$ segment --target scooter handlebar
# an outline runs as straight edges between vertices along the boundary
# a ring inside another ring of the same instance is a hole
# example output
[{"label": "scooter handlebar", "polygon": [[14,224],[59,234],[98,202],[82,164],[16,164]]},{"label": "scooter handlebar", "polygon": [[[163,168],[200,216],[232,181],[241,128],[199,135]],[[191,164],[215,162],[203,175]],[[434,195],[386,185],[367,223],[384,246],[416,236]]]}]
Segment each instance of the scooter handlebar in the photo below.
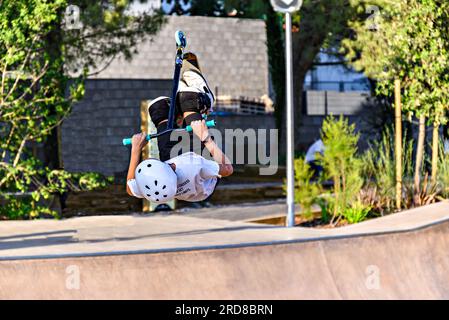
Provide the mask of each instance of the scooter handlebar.
[{"label": "scooter handlebar", "polygon": [[[215,120],[211,120],[206,122],[206,126],[209,128],[217,126]],[[132,138],[125,138],[127,139],[123,139],[123,145],[126,146],[131,145],[132,143]],[[176,129],[173,131],[178,130],[184,130],[188,132],[192,132],[193,131],[191,127],[192,126],[188,126],[184,129]],[[152,139],[152,135],[148,135],[147,138],[148,141]]]}]

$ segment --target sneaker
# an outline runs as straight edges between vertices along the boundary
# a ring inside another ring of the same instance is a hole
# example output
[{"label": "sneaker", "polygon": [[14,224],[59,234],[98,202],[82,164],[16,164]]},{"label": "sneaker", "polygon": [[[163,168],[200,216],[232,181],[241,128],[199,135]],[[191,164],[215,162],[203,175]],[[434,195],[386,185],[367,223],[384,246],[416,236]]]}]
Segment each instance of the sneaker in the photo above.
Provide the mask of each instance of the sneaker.
[{"label": "sneaker", "polygon": [[165,204],[160,204],[162,205],[158,205],[155,209],[154,212],[166,212],[173,211],[173,210],[169,205]]},{"label": "sneaker", "polygon": [[184,54],[183,58],[183,62],[187,62],[193,66],[201,72],[201,68],[200,68],[197,56],[194,53],[188,52]]}]

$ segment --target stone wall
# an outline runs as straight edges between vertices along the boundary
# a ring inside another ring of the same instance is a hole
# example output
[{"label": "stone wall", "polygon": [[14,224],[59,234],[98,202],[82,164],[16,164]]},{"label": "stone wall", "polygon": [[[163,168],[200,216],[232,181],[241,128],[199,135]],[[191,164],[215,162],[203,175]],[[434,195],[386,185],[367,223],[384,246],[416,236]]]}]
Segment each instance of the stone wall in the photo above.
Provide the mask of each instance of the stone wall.
[{"label": "stone wall", "polygon": [[195,52],[198,56],[201,67],[207,78],[212,89],[217,90],[219,95],[229,95],[235,97],[243,96],[251,98],[258,98],[269,93],[269,69],[266,42],[266,32],[264,20],[254,19],[218,18],[214,17],[169,16],[167,23],[153,39],[147,39],[137,46],[138,53],[129,61],[119,57],[115,60],[103,71],[95,77],[99,79],[172,79],[175,51],[175,43],[174,36],[176,30],[183,30],[186,34],[188,43],[187,51]]}]

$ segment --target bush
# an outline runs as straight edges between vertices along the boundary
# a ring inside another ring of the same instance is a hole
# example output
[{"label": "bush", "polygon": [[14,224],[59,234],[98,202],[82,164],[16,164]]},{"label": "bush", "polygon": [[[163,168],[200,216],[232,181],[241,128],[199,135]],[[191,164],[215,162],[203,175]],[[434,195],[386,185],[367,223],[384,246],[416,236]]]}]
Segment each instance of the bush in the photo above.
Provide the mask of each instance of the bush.
[{"label": "bush", "polygon": [[441,197],[445,199],[449,199],[449,152],[445,152],[443,143],[440,144],[440,145],[438,169],[437,180],[438,178],[438,185],[440,192]]},{"label": "bush", "polygon": [[357,201],[353,203],[351,207],[345,209],[342,214],[345,219],[349,224],[353,224],[361,222],[365,220],[368,216],[371,210],[371,207],[364,205],[361,201]]},{"label": "bush", "polygon": [[324,178],[332,180],[334,184],[333,191],[333,197],[328,197],[327,200],[328,211],[332,213],[331,223],[337,223],[346,209],[351,207],[352,202],[356,200],[363,185],[362,172],[362,163],[361,159],[357,157],[357,144],[359,139],[359,135],[355,133],[355,124],[349,125],[348,120],[341,116],[337,121],[332,115],[324,121],[321,136],[325,147],[324,154],[318,158],[324,169]]},{"label": "bush", "polygon": [[[0,21],[3,29],[0,33],[0,70],[1,76],[0,109],[0,214],[7,218],[38,217],[42,214],[55,215],[43,202],[51,196],[63,193],[73,189],[98,188],[105,180],[93,174],[75,175],[56,169],[60,168],[55,141],[56,129],[71,113],[72,106],[84,96],[85,80],[91,72],[98,69],[100,63],[121,54],[128,58],[132,57],[135,47],[143,37],[155,35],[166,19],[161,12],[144,14],[137,16],[126,14],[131,1],[126,0],[114,1],[77,1],[83,8],[80,18],[83,28],[79,30],[69,30],[63,27],[64,13],[70,1],[64,0],[51,1],[18,0],[14,1],[0,1]],[[48,160],[44,165],[34,156],[30,146],[34,144],[45,144]]]},{"label": "bush", "polygon": [[321,187],[319,184],[311,182],[311,180],[313,173],[309,165],[306,163],[304,158],[300,158],[295,160],[295,202],[299,204],[303,211],[303,215],[307,218],[312,217],[312,205],[317,204],[317,200],[321,192]]},{"label": "bush", "polygon": [[[382,134],[381,140],[373,143],[363,156],[363,175],[365,179],[365,184],[362,191],[362,202],[366,205],[371,206],[373,210],[383,215],[395,211],[396,177],[396,166],[393,128],[387,127]],[[407,133],[405,133],[402,143],[403,148],[402,163],[402,196],[403,200],[402,202],[404,207],[411,207],[413,200],[413,183],[414,167],[413,150],[414,144],[413,140],[407,140]]]},{"label": "bush", "polygon": [[385,207],[389,209],[394,205],[396,180],[395,167],[394,140],[394,136],[391,129],[387,128],[383,133],[380,141],[375,141],[371,147],[366,151],[362,158],[363,160],[363,175],[365,179],[365,188],[367,189],[376,190],[376,195],[378,195],[380,203],[375,205],[376,207],[383,208]]},{"label": "bush", "polygon": [[61,170],[51,170],[38,170],[34,172],[35,174],[31,180],[19,180],[8,190],[0,190],[0,218],[14,219],[32,219],[47,216],[58,217],[57,212],[48,207],[48,201],[52,196],[56,196],[68,191],[81,191],[101,189],[105,187],[113,181],[113,177],[106,178],[99,174],[95,173],[71,173]]}]

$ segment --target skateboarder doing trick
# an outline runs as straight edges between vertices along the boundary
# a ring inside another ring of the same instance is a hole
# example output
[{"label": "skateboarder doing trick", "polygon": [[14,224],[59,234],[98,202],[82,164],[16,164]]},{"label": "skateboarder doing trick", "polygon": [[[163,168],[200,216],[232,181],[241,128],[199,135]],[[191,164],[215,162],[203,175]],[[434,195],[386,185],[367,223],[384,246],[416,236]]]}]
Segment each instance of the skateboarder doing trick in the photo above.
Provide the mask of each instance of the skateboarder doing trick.
[{"label": "skateboarder doing trick", "polygon": [[[158,137],[158,144],[160,160],[154,159],[148,159],[140,162],[141,151],[148,143],[145,133],[135,134],[132,139],[132,145],[131,158],[127,178],[127,191],[129,195],[162,204],[175,199],[193,202],[203,201],[209,197],[215,189],[218,178],[230,176],[233,172],[233,167],[230,161],[210,136],[205,122],[202,118],[202,114],[207,114],[212,109],[215,102],[215,98],[205,78],[202,73],[195,55],[191,53],[185,53],[176,102],[176,110],[177,116],[181,116],[186,125],[190,125],[194,134],[202,143],[212,156],[214,161],[208,160],[197,154],[190,152],[171,158],[170,154],[172,149],[178,142],[170,140],[169,134]],[[148,109],[151,120],[157,128],[158,133],[167,130],[171,99],[167,97],[160,97],[152,101]]]}]

